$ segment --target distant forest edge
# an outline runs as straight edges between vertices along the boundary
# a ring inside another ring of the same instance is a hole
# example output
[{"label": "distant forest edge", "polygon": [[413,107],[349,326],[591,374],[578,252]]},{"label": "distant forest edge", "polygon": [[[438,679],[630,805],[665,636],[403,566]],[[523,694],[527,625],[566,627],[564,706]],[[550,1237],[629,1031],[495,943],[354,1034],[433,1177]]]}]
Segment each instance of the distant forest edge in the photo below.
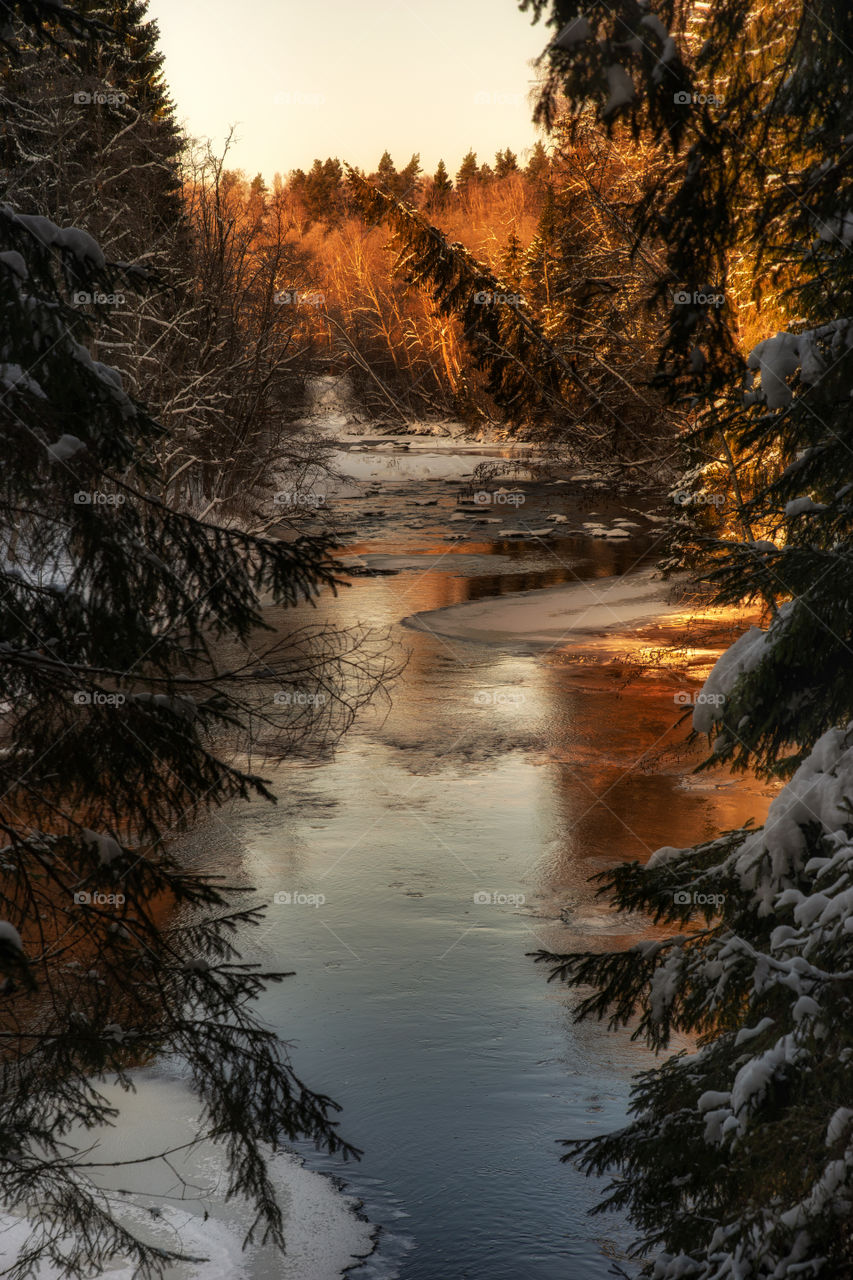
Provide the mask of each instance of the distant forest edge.
[{"label": "distant forest edge", "polygon": [[107,8],[84,3],[80,12],[103,23],[104,38],[72,33],[60,45],[25,35],[2,67],[5,195],[12,207],[87,229],[111,262],[133,262],[140,290],[75,296],[75,305],[97,325],[97,358],[119,369],[130,392],[147,404],[166,430],[157,457],[161,495],[199,514],[245,506],[245,494],[256,495],[262,507],[270,476],[314,466],[318,450],[295,425],[304,415],[306,381],[316,374],[346,374],[356,413],[407,429],[420,419],[452,419],[570,446],[575,455],[633,460],[667,451],[680,418],[654,383],[660,322],[644,302],[653,294],[654,271],[632,248],[621,211],[642,197],[651,148],[607,135],[593,120],[580,138],[557,126],[521,159],[506,147],[488,164],[470,150],[453,176],[442,160],[430,177],[415,154],[399,169],[387,150],[369,174],[331,156],[267,181],[230,168],[230,140],[201,144],[183,135],[164,78],[157,28],[140,0]]}]

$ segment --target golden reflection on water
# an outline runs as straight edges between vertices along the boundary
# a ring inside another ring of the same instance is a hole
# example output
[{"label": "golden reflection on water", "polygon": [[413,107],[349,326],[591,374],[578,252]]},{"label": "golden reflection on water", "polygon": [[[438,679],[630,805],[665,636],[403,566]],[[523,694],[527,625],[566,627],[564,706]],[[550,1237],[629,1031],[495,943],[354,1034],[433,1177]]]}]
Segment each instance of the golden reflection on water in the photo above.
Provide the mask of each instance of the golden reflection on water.
[{"label": "golden reflection on water", "polygon": [[[694,771],[707,754],[707,741],[688,742],[689,725],[682,699],[695,693],[719,653],[754,619],[722,610],[685,610],[656,624],[620,634],[611,631],[539,653],[469,642],[399,627],[403,617],[488,597],[621,572],[639,560],[636,546],[561,542],[561,555],[531,567],[530,552],[513,543],[468,542],[454,550],[431,542],[418,549],[424,568],[356,580],[351,590],[320,602],[326,619],[340,623],[358,619],[389,628],[410,655],[386,721],[368,728],[374,760],[381,772],[404,768],[408,776],[445,777],[447,786],[470,785],[472,821],[480,813],[486,826],[500,813],[529,833],[516,867],[528,893],[528,908],[539,946],[589,946],[590,936],[627,940],[649,933],[648,920],[617,915],[596,893],[589,877],[624,859],[645,861],[661,845],[687,847],[752,821],[762,823],[774,788],[717,766],[698,775]],[[452,826],[441,835],[452,846]],[[478,556],[477,572],[466,576]]]}]

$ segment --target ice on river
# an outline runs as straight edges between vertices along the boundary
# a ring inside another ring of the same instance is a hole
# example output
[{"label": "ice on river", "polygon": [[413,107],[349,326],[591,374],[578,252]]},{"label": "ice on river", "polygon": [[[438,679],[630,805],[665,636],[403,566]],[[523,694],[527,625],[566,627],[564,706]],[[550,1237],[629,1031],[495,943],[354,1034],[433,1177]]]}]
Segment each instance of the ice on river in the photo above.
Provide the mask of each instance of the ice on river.
[{"label": "ice on river", "polygon": [[520,642],[536,646],[549,646],[595,635],[647,625],[658,619],[679,612],[680,606],[667,602],[667,587],[653,571],[648,570],[625,576],[591,579],[556,587],[517,593],[452,606],[404,618],[405,625],[456,639],[498,644]]}]

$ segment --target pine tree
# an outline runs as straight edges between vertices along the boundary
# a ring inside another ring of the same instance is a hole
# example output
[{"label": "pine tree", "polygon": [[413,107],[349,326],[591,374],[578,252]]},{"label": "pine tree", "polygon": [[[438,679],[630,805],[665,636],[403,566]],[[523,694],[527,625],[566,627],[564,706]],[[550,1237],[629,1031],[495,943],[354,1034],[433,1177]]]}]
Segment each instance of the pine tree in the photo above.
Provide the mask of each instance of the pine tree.
[{"label": "pine tree", "polygon": [[394,193],[398,199],[410,204],[416,204],[421,182],[421,167],[419,153],[414,153],[407,165],[399,173]]},{"label": "pine tree", "polygon": [[501,259],[501,276],[512,283],[514,287],[519,287],[523,258],[523,244],[514,229],[509,235]]},{"label": "pine tree", "polygon": [[453,189],[453,183],[449,176],[444,160],[440,159],[432,179],[429,195],[429,204],[437,209],[444,208]]},{"label": "pine tree", "polygon": [[550,168],[550,163],[548,154],[541,140],[537,140],[532,149],[525,170],[527,177],[536,183],[547,181]]},{"label": "pine tree", "polygon": [[476,180],[479,175],[479,168],[476,154],[472,149],[464,157],[456,176],[455,183],[457,190],[461,192],[465,191],[469,184]]},{"label": "pine tree", "polygon": [[371,181],[382,190],[391,195],[396,194],[399,176],[390,153],[386,150],[381,157],[375,173],[371,175]]},{"label": "pine tree", "polygon": [[[147,458],[162,429],[123,389],[118,373],[89,356],[82,316],[68,303],[71,288],[115,289],[123,277],[85,232],[0,210],[3,403],[0,414],[6,460],[0,494],[0,529],[3,538],[2,603],[3,789],[0,959],[4,1020],[1,1078],[0,1165],[5,1206],[38,1222],[30,1247],[50,1258],[63,1275],[81,1275],[119,1251],[158,1271],[170,1257],[124,1234],[101,1208],[97,1191],[75,1167],[75,1149],[63,1141],[70,1115],[89,1128],[110,1120],[109,1108],[89,1083],[115,1073],[128,1086],[128,1068],[158,1050],[182,1054],[206,1106],[211,1128],[228,1144],[231,1186],[251,1195],[264,1233],[281,1242],[281,1216],[263,1160],[264,1149],[301,1134],[346,1153],[330,1119],[330,1102],[300,1084],[275,1036],[260,1026],[249,1002],[274,976],[240,964],[228,937],[239,922],[256,923],[261,913],[203,875],[185,871],[163,842],[205,809],[236,797],[271,796],[261,777],[231,764],[221,753],[225,734],[245,733],[249,714],[278,733],[282,750],[304,738],[308,724],[274,701],[274,691],[313,681],[335,722],[352,697],[343,686],[354,640],[316,630],[270,646],[261,643],[260,591],[291,605],[336,582],[325,538],[269,542],[178,514],[146,492]],[[184,925],[169,917],[179,903],[192,909]],[[37,1007],[39,1035],[30,1034]]]},{"label": "pine tree", "polygon": [[503,178],[519,170],[518,160],[516,155],[509,148],[502,152],[500,151],[496,152],[495,160],[494,173],[497,178]]},{"label": "pine tree", "polygon": [[60,43],[54,21],[51,42],[20,41],[17,54],[2,71],[0,107],[5,135],[4,174],[7,200],[47,216],[81,223],[117,258],[134,258],[134,236],[143,235],[153,245],[180,220],[180,157],[183,141],[163,78],[156,23],[148,19],[146,0],[116,0],[107,6],[88,0],[77,7],[88,24],[88,37]]},{"label": "pine tree", "polygon": [[[283,750],[305,749],[340,731],[379,674],[368,646],[357,658],[358,638],[309,627],[281,642],[265,643],[261,593],[288,605],[308,601],[337,582],[328,539],[313,536],[282,543],[245,534],[173,510],[155,496],[151,457],[164,429],[125,387],[118,371],[93,357],[95,319],[72,304],[72,294],[143,286],[145,272],[109,261],[90,233],[4,207],[0,211],[0,419],[5,461],[0,485],[2,726],[0,896],[0,1003],[3,1021],[0,1063],[0,1184],[4,1206],[32,1223],[26,1251],[8,1270],[18,1280],[46,1262],[63,1276],[83,1277],[126,1256],[141,1274],[157,1275],[181,1256],[180,1248],[153,1246],[112,1217],[68,1134],[69,1122],[91,1130],[115,1118],[99,1086],[108,1076],[131,1088],[130,1070],[160,1052],[181,1056],[203,1104],[204,1133],[224,1143],[229,1193],[247,1196],[257,1214],[250,1233],[283,1245],[281,1212],[267,1166],[268,1152],[302,1136],[347,1156],[354,1150],[337,1135],[333,1102],[300,1082],[282,1045],[254,1014],[253,1000],[268,984],[284,978],[240,961],[231,941],[236,927],[258,921],[262,911],[244,895],[182,865],[165,843],[203,811],[233,798],[272,797],[262,777],[230,760],[228,744],[248,743],[251,723],[263,723]],[[304,688],[306,680],[324,693],[319,723],[274,698],[275,690]],[[32,40],[43,22],[46,40],[64,38],[51,0],[18,6]]]},{"label": "pine tree", "polygon": [[337,158],[328,157],[324,162],[317,157],[307,175],[301,170],[294,170],[290,176],[290,187],[302,204],[309,224],[317,222],[333,225],[339,222],[344,213],[346,203],[343,188],[343,166]]},{"label": "pine tree", "polygon": [[[531,429],[569,446],[578,457],[614,460],[614,456],[633,456],[660,432],[661,409],[639,385],[636,391],[609,370],[600,353],[601,331],[588,338],[578,323],[564,333],[555,322],[548,295],[536,298],[500,277],[460,244],[452,242],[420,212],[407,208],[362,179],[353,178],[355,201],[369,221],[385,221],[392,229],[398,256],[396,268],[406,280],[427,292],[441,314],[459,318],[473,365],[487,375],[487,392],[507,414],[509,431]],[[629,360],[637,359],[629,348]]]},{"label": "pine tree", "polygon": [[[696,442],[727,466],[740,527],[699,540],[699,572],[720,602],[761,601],[770,624],[746,632],[715,666],[692,716],[694,729],[713,738],[713,758],[788,783],[772,802],[764,828],[727,832],[693,849],[662,848],[646,865],[623,865],[605,876],[602,888],[622,910],[644,910],[673,932],[622,952],[543,957],[563,980],[593,986],[577,1016],[608,1016],[613,1027],[636,1020],[634,1035],[663,1050],[674,1031],[698,1037],[699,1051],[671,1057],[639,1078],[627,1128],[603,1138],[569,1143],[587,1171],[613,1175],[605,1206],[627,1208],[639,1230],[645,1275],[696,1280],[853,1276],[849,1223],[853,1195],[851,973],[853,969],[853,680],[853,474],[853,318],[850,235],[853,13],[839,3],[763,5],[749,0],[689,13],[594,5],[581,13],[534,0],[523,4],[556,27],[539,118],[554,123],[561,91],[578,119],[594,104],[610,124],[622,113],[662,149],[653,187],[632,216],[643,243],[663,244],[667,259],[652,292],[668,321],[660,353],[661,371],[676,395],[690,396],[697,418]],[[755,292],[761,339],[745,352],[736,325],[738,304]],[[747,493],[739,487],[738,465],[762,461],[761,479]]]}]

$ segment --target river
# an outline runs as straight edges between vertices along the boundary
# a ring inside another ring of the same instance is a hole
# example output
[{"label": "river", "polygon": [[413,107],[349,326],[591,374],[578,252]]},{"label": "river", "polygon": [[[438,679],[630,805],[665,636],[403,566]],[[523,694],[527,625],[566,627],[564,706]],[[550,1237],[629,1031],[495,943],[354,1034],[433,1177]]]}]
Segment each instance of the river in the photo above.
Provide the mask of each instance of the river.
[{"label": "river", "polygon": [[[524,494],[523,506],[493,497],[485,516],[459,516],[457,495],[474,466],[509,450],[457,441],[412,441],[406,451],[353,435],[343,439],[338,461],[354,478],[336,491],[335,510],[351,531],[346,552],[382,576],[359,573],[348,590],[319,600],[320,619],[386,624],[409,656],[386,716],[367,712],[329,760],[313,764],[289,761],[265,767],[279,804],[246,803],[209,818],[182,841],[182,857],[208,871],[243,875],[270,905],[264,925],[240,941],[245,957],[296,973],[262,999],[263,1014],[290,1045],[299,1076],[342,1103],[341,1131],[365,1156],[348,1166],[305,1149],[306,1171],[289,1163],[284,1197],[297,1234],[287,1263],[217,1244],[216,1230],[239,1223],[239,1214],[216,1213],[204,1230],[214,1269],[184,1274],[323,1279],[356,1253],[370,1254],[352,1274],[364,1280],[605,1280],[613,1259],[624,1260],[630,1232],[621,1220],[587,1216],[602,1187],[559,1160],[558,1139],[600,1133],[624,1122],[631,1074],[653,1060],[629,1035],[573,1022],[574,995],[551,983],[527,952],[619,945],[648,934],[647,920],[618,917],[595,896],[588,877],[623,858],[645,858],[661,844],[684,845],[764,812],[769,797],[757,783],[690,772],[700,753],[683,747],[676,696],[691,685],[676,667],[635,668],[618,654],[631,639],[615,631],[603,656],[570,643],[531,646],[516,634],[482,643],[448,636],[413,615],[569,582],[595,584],[642,567],[661,549],[659,525],[643,516],[651,500],[605,492],[594,482],[531,484],[522,477],[499,482]],[[178,1072],[143,1071],[125,1123],[137,1129],[144,1117],[149,1145],[180,1130],[191,1110]],[[340,1196],[323,1178],[306,1191],[308,1170],[340,1179]],[[553,516],[557,535],[524,535]],[[268,621],[286,629],[292,617],[271,608]],[[336,1237],[335,1247],[318,1248],[325,1229]]]}]

